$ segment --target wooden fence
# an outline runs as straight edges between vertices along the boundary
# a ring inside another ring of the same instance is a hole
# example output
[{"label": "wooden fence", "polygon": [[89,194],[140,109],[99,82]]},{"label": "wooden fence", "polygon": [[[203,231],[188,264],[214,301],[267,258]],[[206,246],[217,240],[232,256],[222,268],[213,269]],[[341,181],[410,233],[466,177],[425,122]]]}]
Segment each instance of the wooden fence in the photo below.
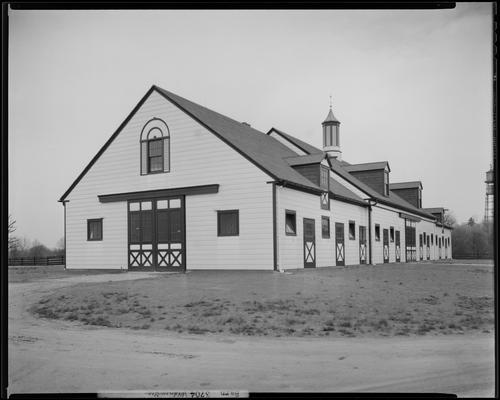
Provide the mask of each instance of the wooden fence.
[{"label": "wooden fence", "polygon": [[8,260],[8,266],[29,266],[36,265],[34,266],[43,265],[65,265],[65,256],[53,256],[51,257],[32,257],[10,258]]}]

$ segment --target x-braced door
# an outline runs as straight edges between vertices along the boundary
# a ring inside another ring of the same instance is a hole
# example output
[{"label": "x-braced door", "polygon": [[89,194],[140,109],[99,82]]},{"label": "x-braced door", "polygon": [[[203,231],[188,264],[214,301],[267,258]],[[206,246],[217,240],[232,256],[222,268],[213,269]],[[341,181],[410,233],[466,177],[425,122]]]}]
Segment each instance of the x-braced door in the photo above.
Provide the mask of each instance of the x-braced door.
[{"label": "x-braced door", "polygon": [[428,235],[426,235],[426,259],[429,260],[430,260],[430,236]]},{"label": "x-braced door", "polygon": [[316,266],[315,255],[316,257],[315,238],[315,220],[313,219],[303,218],[303,235],[304,257],[304,268],[313,268]]},{"label": "x-braced door", "polygon": [[383,229],[383,261],[384,263],[388,263],[389,261],[389,234],[388,229]]},{"label": "x-braced door", "polygon": [[129,239],[128,259],[129,267],[143,267],[154,268],[153,245],[153,202],[149,200],[147,201],[128,202],[128,217]]},{"label": "x-braced door", "polygon": [[335,227],[336,259],[336,265],[339,266],[345,266],[345,245],[344,228],[344,224],[342,223],[335,223]]},{"label": "x-braced door", "polygon": [[423,260],[423,238],[422,234],[419,234],[419,246],[420,260]]},{"label": "x-braced door", "polygon": [[396,230],[395,235],[395,254],[396,262],[400,262],[401,258],[401,254],[400,235],[400,231],[398,230]]},{"label": "x-braced door", "polygon": [[366,264],[367,260],[367,247],[366,230],[366,226],[361,226],[360,224],[359,229],[359,246],[360,264]]},{"label": "x-braced door", "polygon": [[442,243],[441,238],[438,239],[439,253],[439,259],[443,258],[442,257]]},{"label": "x-braced door", "polygon": [[174,198],[170,199],[157,200],[156,215],[157,240],[156,247],[156,264],[159,269],[169,268],[176,269],[180,269],[184,267],[184,231],[182,198]]},{"label": "x-braced door", "polygon": [[184,201],[183,197],[133,201],[128,202],[128,226],[129,232],[128,259],[129,269],[174,270],[180,270],[185,269],[185,234]]}]

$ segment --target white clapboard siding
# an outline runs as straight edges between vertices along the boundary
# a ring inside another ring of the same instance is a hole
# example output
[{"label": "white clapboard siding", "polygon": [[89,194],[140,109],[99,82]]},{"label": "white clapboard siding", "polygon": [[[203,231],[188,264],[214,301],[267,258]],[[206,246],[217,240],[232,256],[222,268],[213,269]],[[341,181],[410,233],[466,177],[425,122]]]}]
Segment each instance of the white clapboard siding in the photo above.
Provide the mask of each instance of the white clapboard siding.
[{"label": "white clapboard siding", "polygon": [[[332,228],[332,239],[334,239],[334,233],[335,223],[344,223],[345,247],[345,265],[357,265],[360,263],[359,242],[359,226],[362,225],[366,227],[367,231],[367,258],[366,263],[368,264],[369,257],[368,248],[369,244],[368,237],[368,208],[354,205],[349,203],[343,202],[336,200],[331,200],[331,211],[333,219]],[[353,240],[349,239],[349,221],[355,221],[355,239]]]},{"label": "white clapboard siding", "polygon": [[[67,268],[127,268],[127,215],[126,202],[100,203],[97,196],[107,194],[212,184],[220,184],[219,193],[186,197],[186,227],[187,269],[223,268],[228,269],[273,269],[272,230],[272,186],[265,183],[270,180],[269,176],[186,114],[154,91],[68,196],[66,219],[67,249]],[[167,122],[170,132],[171,172],[151,175],[140,175],[140,133],[143,126],[154,116]],[[236,237],[217,237],[217,210],[240,209],[240,235]],[[91,218],[103,218],[103,240],[98,242],[87,242],[87,221]]]},{"label": "white clapboard siding", "polygon": [[[383,230],[386,229],[389,231],[389,262],[396,262],[396,242],[390,242],[390,226],[394,227],[394,231],[400,230],[400,238],[401,262],[406,262],[405,245],[405,220],[399,216],[399,211],[374,206],[372,209],[372,243],[373,247],[372,252],[372,263],[377,264],[383,263]],[[375,241],[375,225],[380,224],[380,241]],[[395,239],[396,234],[395,232],[394,237]]]},{"label": "white clapboard siding", "polygon": [[[280,268],[287,269],[304,268],[303,228],[303,218],[315,219],[316,259],[316,267],[335,266],[334,248],[334,239],[331,211],[320,209],[320,196],[302,192],[288,188],[277,186],[277,221],[278,243],[278,263]],[[292,210],[296,212],[296,236],[290,236],[285,234],[285,210]],[[330,216],[330,239],[323,239],[321,229],[321,216]]]}]

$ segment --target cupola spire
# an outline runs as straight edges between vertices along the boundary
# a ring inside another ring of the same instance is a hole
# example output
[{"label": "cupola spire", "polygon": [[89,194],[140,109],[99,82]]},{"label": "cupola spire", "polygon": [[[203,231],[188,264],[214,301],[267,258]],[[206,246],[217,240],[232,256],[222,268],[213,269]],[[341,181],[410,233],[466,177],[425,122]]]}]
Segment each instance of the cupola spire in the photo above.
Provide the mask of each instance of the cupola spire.
[{"label": "cupola spire", "polygon": [[339,136],[339,128],[340,122],[335,117],[332,110],[332,97],[330,94],[330,99],[329,110],[328,114],[326,118],[322,123],[323,131],[323,151],[331,157],[341,160],[341,154]]}]

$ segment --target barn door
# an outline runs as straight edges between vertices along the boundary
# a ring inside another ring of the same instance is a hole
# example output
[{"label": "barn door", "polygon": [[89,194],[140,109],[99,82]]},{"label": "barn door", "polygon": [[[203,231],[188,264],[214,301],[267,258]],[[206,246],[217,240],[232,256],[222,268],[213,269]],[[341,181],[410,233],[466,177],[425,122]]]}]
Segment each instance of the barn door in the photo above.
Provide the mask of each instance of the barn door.
[{"label": "barn door", "polygon": [[405,219],[405,234],[406,256],[406,262],[416,261],[416,223],[408,219]]},{"label": "barn door", "polygon": [[345,266],[345,247],[344,228],[344,224],[342,223],[335,223],[335,227],[336,259],[336,265],[339,266]]},{"label": "barn door", "polygon": [[398,229],[395,233],[395,250],[396,262],[400,262],[401,258],[401,254],[400,237],[400,232]]},{"label": "barn door", "polygon": [[428,234],[426,237],[426,256],[427,260],[430,260],[430,238]]},{"label": "barn door", "polygon": [[316,266],[315,257],[316,253],[315,248],[315,220],[313,219],[303,218],[303,235],[304,257],[304,268],[313,268]]},{"label": "barn door", "polygon": [[183,198],[171,198],[167,199],[132,201],[128,202],[128,222],[129,236],[128,265],[130,269],[172,270],[185,269],[184,213]]},{"label": "barn door", "polygon": [[383,261],[384,263],[388,263],[389,261],[389,233],[388,229],[383,229]]},{"label": "barn door", "polygon": [[442,257],[442,241],[440,237],[438,240],[439,251],[438,249],[439,253],[439,259],[443,258]]},{"label": "barn door", "polygon": [[182,198],[172,198],[168,199],[158,200],[156,204],[156,230],[157,234],[156,249],[156,263],[157,269],[181,269],[185,266],[184,259],[184,231]]},{"label": "barn door", "polygon": [[423,260],[423,235],[421,234],[419,234],[419,248],[420,260]]},{"label": "barn door", "polygon": [[367,249],[366,230],[366,226],[359,226],[359,248],[360,264],[366,264],[367,254]]},{"label": "barn door", "polygon": [[137,201],[128,203],[129,211],[128,210],[129,234],[129,244],[128,259],[129,267],[141,267],[154,268],[153,245],[153,205],[152,201]]}]

